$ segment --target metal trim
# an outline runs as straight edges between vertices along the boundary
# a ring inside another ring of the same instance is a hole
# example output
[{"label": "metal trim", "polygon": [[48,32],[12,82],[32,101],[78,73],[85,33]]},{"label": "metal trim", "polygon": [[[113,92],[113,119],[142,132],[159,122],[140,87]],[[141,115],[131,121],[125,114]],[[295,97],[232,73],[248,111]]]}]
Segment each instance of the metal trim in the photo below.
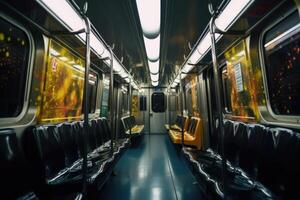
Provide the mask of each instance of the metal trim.
[{"label": "metal trim", "polygon": [[0,11],[0,19],[6,20],[7,21],[21,30],[25,33],[28,38],[29,44],[29,51],[28,56],[27,71],[24,92],[22,109],[18,116],[14,117],[10,117],[0,118],[0,126],[5,125],[13,124],[18,122],[22,120],[25,116],[29,108],[30,92],[31,87],[33,70],[35,46],[33,37],[29,29],[26,29],[22,24],[18,22],[18,20],[12,18]]},{"label": "metal trim", "polygon": [[278,18],[276,21],[271,24],[265,29],[264,29],[259,37],[258,47],[259,53],[259,59],[261,64],[260,68],[261,68],[263,83],[265,93],[266,105],[267,113],[276,121],[272,121],[265,116],[262,112],[261,106],[259,106],[260,116],[261,114],[262,119],[268,123],[273,124],[283,125],[279,123],[285,123],[285,125],[300,125],[300,116],[295,116],[279,115],[274,113],[272,109],[270,100],[268,84],[268,78],[266,74],[265,54],[264,45],[264,38],[267,32],[271,30],[272,28],[276,26],[281,22],[285,20],[297,10],[296,8],[293,8],[283,16]]}]

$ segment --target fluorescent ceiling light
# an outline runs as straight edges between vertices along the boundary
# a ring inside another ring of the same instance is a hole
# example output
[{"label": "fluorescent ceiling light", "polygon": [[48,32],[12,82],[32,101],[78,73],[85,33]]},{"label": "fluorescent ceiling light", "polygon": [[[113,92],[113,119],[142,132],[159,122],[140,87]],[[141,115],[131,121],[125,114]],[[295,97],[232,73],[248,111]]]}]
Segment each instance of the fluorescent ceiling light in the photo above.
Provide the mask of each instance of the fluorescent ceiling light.
[{"label": "fluorescent ceiling light", "polygon": [[124,80],[128,83],[130,82],[129,78],[125,78]]},{"label": "fluorescent ceiling light", "polygon": [[85,24],[83,19],[80,16],[73,8],[68,1],[62,0],[37,0],[38,2],[56,18],[69,28],[70,30],[75,31],[85,28]]},{"label": "fluorescent ceiling light", "polygon": [[128,77],[128,75],[125,71],[119,74],[122,78],[124,78]]},{"label": "fluorescent ceiling light", "polygon": [[150,74],[150,77],[152,81],[158,81],[159,79],[159,74]]},{"label": "fluorescent ceiling light", "polygon": [[154,81],[150,82],[153,84],[151,85],[155,87],[158,86],[159,82],[157,80],[156,82]]},{"label": "fluorescent ceiling light", "polygon": [[122,71],[123,69],[123,68],[119,62],[115,57],[114,55],[113,60],[113,70],[117,72],[118,73]]},{"label": "fluorescent ceiling light", "polygon": [[68,59],[69,58],[62,56],[58,58],[63,61],[64,61],[64,62],[68,60]]},{"label": "fluorescent ceiling light", "polygon": [[[231,0],[226,6],[216,20],[215,23],[218,28],[224,31],[227,31],[238,18],[246,9],[246,8],[254,2],[254,0]],[[206,34],[200,42],[196,49],[192,54],[189,59],[190,62],[194,64],[198,62],[205,54],[211,47],[211,42],[210,33],[206,33]],[[217,33],[216,32],[215,37],[216,41],[217,41],[223,36]],[[176,82],[176,80],[173,81]]]},{"label": "fluorescent ceiling light", "polygon": [[[68,29],[71,31],[77,31],[85,28],[85,22],[81,16],[73,7],[68,1],[64,0],[35,0],[40,4],[60,22]],[[91,32],[90,39],[90,43],[91,47],[97,54],[103,58],[110,57],[110,53],[103,43],[96,35],[94,32]],[[122,74],[123,78],[124,76],[125,69],[124,71],[122,64],[114,57],[112,58],[114,59],[113,70]],[[86,41],[86,34],[84,33],[79,34],[79,38],[84,42]],[[54,49],[50,49],[50,53],[55,56],[61,55],[56,51]],[[63,61],[67,61],[69,59],[65,57],[59,57],[59,59]],[[82,71],[81,66],[79,69],[78,65],[73,65],[73,67]],[[110,67],[110,60],[103,61]],[[160,0],[154,0],[159,2],[159,13],[160,11]],[[159,37],[158,39],[158,56],[159,54]],[[151,47],[151,41],[150,44],[150,48],[153,48],[153,43]],[[149,21],[153,20],[152,16]],[[160,14],[159,17],[160,20]]]},{"label": "fluorescent ceiling light", "polygon": [[150,61],[157,61],[159,59],[160,53],[160,35],[158,36],[157,37],[153,39],[149,39],[144,36],[143,35],[144,41],[144,42],[146,50],[147,56]]},{"label": "fluorescent ceiling light", "polygon": [[99,56],[103,54],[104,53],[104,49],[106,49],[102,42],[100,42],[100,40],[96,37],[94,33],[92,32],[90,36],[90,44],[91,46],[94,50]]},{"label": "fluorescent ceiling light", "polygon": [[191,71],[192,70],[194,66],[187,63],[186,63],[183,68],[182,71],[183,73],[187,73]]},{"label": "fluorescent ceiling light", "polygon": [[85,68],[80,65],[76,64],[72,66],[74,67],[74,68],[80,71],[83,71],[84,73],[85,69]]},{"label": "fluorescent ceiling light", "polygon": [[[211,47],[211,38],[209,33],[207,33],[200,42],[196,48],[193,52],[189,59],[188,59],[190,63],[195,64],[206,54]],[[215,37],[216,41],[218,41],[221,37],[221,35],[217,33],[216,32]],[[194,66],[191,66],[191,70]]]},{"label": "fluorescent ceiling light", "polygon": [[89,74],[89,78],[91,78],[96,79],[97,77],[95,75],[91,74]]},{"label": "fluorescent ceiling light", "polygon": [[175,82],[173,82],[171,86],[172,88],[173,86],[173,88],[177,86],[177,83]]},{"label": "fluorescent ceiling light", "polygon": [[150,73],[153,74],[158,74],[159,70],[159,60],[158,60],[154,62],[148,61],[149,69]]},{"label": "fluorescent ceiling light", "polygon": [[188,74],[183,74],[182,72],[181,77],[181,79],[184,79],[187,75]]},{"label": "fluorescent ceiling light", "polygon": [[237,20],[239,15],[252,3],[255,2],[252,0],[231,0],[226,6],[219,16],[218,17],[215,22],[217,27],[222,30],[224,31],[228,30],[233,23]]},{"label": "fluorescent ceiling light", "polygon": [[61,54],[55,50],[51,48],[50,50],[50,54],[54,56],[59,56]]},{"label": "fluorescent ceiling light", "polygon": [[109,85],[110,81],[109,79],[104,79],[103,81],[104,85]]},{"label": "fluorescent ceiling light", "polygon": [[94,85],[95,85],[96,82],[92,80],[89,80],[89,84]]},{"label": "fluorescent ceiling light", "polygon": [[[68,1],[64,0],[37,0],[38,4],[39,3],[50,13],[59,21],[64,25],[71,31],[77,31],[83,29],[85,29],[85,23],[83,19],[70,4]],[[99,40],[93,32],[91,32],[90,39],[90,43],[91,47],[99,56],[103,54],[103,53],[106,48],[103,43]],[[79,36],[84,43],[86,39],[86,34],[82,32]]]},{"label": "fluorescent ceiling light", "polygon": [[195,64],[197,63],[202,54],[200,54],[200,53],[196,48],[190,57],[189,60],[190,63]]},{"label": "fluorescent ceiling light", "polygon": [[160,15],[161,9],[161,4],[160,0],[136,0],[136,3],[139,16],[142,28],[144,35],[148,37],[148,38],[152,38],[157,37],[160,32],[161,14]]}]

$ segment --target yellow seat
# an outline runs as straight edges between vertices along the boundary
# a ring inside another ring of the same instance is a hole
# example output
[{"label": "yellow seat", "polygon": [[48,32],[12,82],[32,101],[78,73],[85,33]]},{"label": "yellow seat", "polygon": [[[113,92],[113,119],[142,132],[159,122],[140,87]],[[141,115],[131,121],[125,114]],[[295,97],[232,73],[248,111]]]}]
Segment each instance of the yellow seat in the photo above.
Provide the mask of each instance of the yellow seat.
[{"label": "yellow seat", "polygon": [[[184,144],[187,145],[197,147],[195,148],[200,149],[202,148],[203,140],[203,126],[202,121],[200,118],[192,117],[190,121],[188,129],[184,132]],[[182,137],[182,133],[177,131],[170,131],[169,135],[173,143],[177,144],[181,144]]]},{"label": "yellow seat", "polygon": [[[182,143],[181,142],[181,138],[182,130],[178,125],[173,125],[170,127],[169,134],[169,135],[173,143],[178,144]],[[188,128],[189,124],[189,120],[186,116],[185,118],[184,125],[184,130],[185,132]],[[180,135],[180,139],[178,142],[178,139]]]}]

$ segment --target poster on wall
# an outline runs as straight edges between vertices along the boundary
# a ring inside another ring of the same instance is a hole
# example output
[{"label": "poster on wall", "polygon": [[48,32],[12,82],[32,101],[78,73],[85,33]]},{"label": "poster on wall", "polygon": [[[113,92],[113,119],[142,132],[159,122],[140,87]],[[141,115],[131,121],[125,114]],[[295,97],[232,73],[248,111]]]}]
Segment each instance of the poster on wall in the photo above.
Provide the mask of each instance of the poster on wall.
[{"label": "poster on wall", "polygon": [[239,64],[234,65],[234,70],[236,82],[237,90],[237,92],[242,92],[244,90],[243,87],[243,80],[242,76],[241,63],[237,63]]},{"label": "poster on wall", "polygon": [[44,72],[45,76],[44,83],[42,80],[40,88],[41,86],[42,96],[38,96],[37,102],[41,102],[38,106],[37,117],[38,123],[58,122],[60,121],[80,119],[82,112],[83,93],[84,81],[84,72],[85,70],[83,66],[84,62],[82,59],[72,53],[66,48],[54,41],[51,41],[49,45],[49,52],[47,58],[47,64],[46,69]]}]

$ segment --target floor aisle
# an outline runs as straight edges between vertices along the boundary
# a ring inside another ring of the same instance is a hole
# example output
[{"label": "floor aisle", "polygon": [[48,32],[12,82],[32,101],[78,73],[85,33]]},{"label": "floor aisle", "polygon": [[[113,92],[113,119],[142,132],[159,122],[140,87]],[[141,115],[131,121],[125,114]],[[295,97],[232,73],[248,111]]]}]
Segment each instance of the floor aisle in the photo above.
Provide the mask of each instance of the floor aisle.
[{"label": "floor aisle", "polygon": [[143,139],[138,146],[127,150],[114,169],[116,176],[112,176],[104,186],[100,193],[99,199],[120,200],[195,200],[205,199],[203,194],[200,189],[198,184],[195,184],[194,178],[189,170],[179,156],[169,140],[168,135],[145,135]]}]

